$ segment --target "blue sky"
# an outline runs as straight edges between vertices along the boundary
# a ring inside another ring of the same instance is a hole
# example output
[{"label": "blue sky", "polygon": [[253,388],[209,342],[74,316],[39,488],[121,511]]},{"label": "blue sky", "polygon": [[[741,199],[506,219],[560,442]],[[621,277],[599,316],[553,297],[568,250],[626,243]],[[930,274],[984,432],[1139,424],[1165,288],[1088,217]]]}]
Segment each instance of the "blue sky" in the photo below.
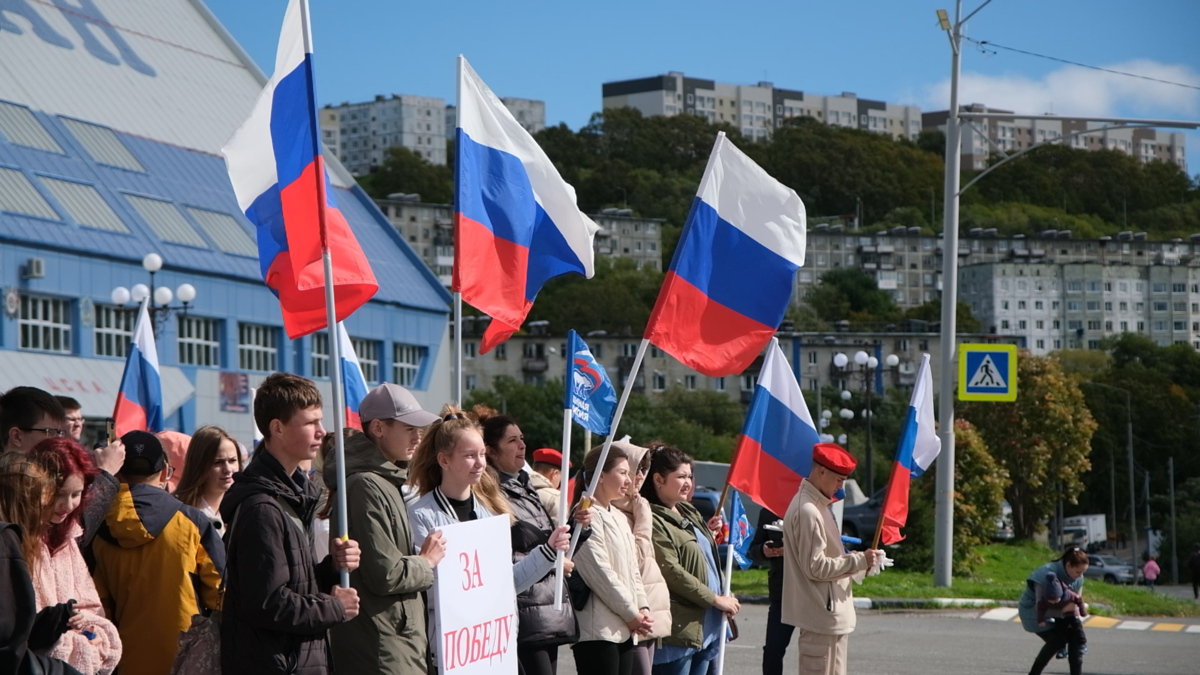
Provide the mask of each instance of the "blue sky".
[{"label": "blue sky", "polygon": [[[455,55],[463,53],[496,94],[546,100],[548,124],[563,122],[576,129],[601,107],[601,83],[677,71],[724,82],[752,84],[766,79],[778,86],[826,95],[850,91],[862,97],[918,105],[927,110],[948,108],[949,43],[936,24],[936,8],[954,9],[952,0],[768,1],[742,4],[704,0],[611,0],[605,3],[535,0],[404,2],[396,0],[311,0],[320,104],[367,100],[378,94],[404,93],[455,99]],[[1091,65],[1125,70],[1200,86],[1200,2],[1193,0],[994,0],[966,26],[969,37]],[[964,50],[962,100],[1024,112],[1200,120],[1200,91],[1081,70],[1064,64],[1005,51],[987,54],[968,44]],[[266,73],[270,73],[286,0],[206,0],[208,5]],[[1188,132],[1189,174],[1200,174],[1200,133]],[[967,0],[964,14],[979,6],[981,0]]]}]

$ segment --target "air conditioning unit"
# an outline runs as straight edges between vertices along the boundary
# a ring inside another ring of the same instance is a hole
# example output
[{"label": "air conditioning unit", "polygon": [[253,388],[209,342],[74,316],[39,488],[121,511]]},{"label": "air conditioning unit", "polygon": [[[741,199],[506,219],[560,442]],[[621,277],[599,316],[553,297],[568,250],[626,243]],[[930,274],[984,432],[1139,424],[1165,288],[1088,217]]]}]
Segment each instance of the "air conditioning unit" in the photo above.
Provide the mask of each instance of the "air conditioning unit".
[{"label": "air conditioning unit", "polygon": [[22,277],[25,279],[37,279],[44,278],[45,274],[45,263],[44,259],[35,257],[28,260],[22,271]]}]

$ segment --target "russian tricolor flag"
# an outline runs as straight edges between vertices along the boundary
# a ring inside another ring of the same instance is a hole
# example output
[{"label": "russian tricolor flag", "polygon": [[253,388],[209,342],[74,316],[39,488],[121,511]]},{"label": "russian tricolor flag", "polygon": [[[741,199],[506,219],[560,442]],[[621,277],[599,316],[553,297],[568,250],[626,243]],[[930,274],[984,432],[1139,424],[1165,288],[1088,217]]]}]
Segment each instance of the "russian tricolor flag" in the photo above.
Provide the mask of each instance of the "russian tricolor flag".
[{"label": "russian tricolor flag", "polygon": [[130,431],[139,430],[158,432],[163,430],[162,394],[160,373],[153,327],[147,308],[150,299],[146,298],[141,305],[132,340],[129,345],[126,362],[113,414],[116,436],[121,436]]},{"label": "russian tricolor flag", "polygon": [[897,543],[904,538],[899,529],[906,524],[908,512],[910,480],[923,474],[940,453],[941,441],[936,432],[933,404],[931,371],[929,366],[930,356],[924,353],[902,432],[882,509],[882,527],[881,542],[886,545]]},{"label": "russian tricolor flag", "polygon": [[361,370],[361,366],[349,336],[342,322],[337,323],[337,338],[339,342],[340,368],[344,393],[346,425],[361,430],[362,426],[358,411],[362,401],[368,393],[368,388]]},{"label": "russian tricolor flag", "polygon": [[733,487],[744,492],[754,501],[775,513],[785,513],[803,480],[811,471],[814,444],[819,443],[819,436],[796,379],[775,338],[771,338],[730,470],[728,483]]},{"label": "russian tricolor flag", "polygon": [[590,279],[594,273],[593,238],[599,227],[578,209],[574,189],[562,179],[548,156],[460,55],[455,171],[456,184],[455,247],[452,287],[465,301],[493,318],[481,342],[480,351],[485,353],[520,329],[542,285],[551,278],[573,271]]},{"label": "russian tricolor flag", "polygon": [[373,296],[379,287],[367,260],[337,205],[326,173],[319,140],[307,0],[289,0],[277,50],[276,68],[248,118],[222,150],[234,192],[247,218],[256,226],[261,272],[266,284],[279,299],[286,331],[291,340],[327,327],[323,249],[327,246],[331,254],[337,320],[347,317]]},{"label": "russian tricolor flag", "polygon": [[792,291],[795,271],[804,263],[806,232],[806,209],[796,192],[778,182],[728,141],[720,132],[645,333],[644,337],[688,366],[713,378],[742,372],[762,350],[782,320]]}]

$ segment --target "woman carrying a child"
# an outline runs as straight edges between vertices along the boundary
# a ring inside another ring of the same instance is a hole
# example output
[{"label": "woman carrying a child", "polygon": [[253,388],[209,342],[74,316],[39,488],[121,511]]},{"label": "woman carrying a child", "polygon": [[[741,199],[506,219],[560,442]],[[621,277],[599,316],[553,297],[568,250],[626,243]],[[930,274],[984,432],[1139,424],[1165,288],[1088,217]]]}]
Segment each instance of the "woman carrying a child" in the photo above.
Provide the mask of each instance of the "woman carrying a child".
[{"label": "woman carrying a child", "polygon": [[1045,642],[1030,670],[1030,675],[1041,675],[1045,667],[1056,655],[1067,658],[1071,675],[1080,675],[1082,671],[1082,657],[1086,650],[1086,638],[1082,628],[1081,617],[1087,616],[1086,606],[1081,597],[1084,573],[1089,565],[1088,556],[1078,547],[1072,546],[1058,559],[1040,567],[1028,577],[1025,589],[1018,604],[1020,618],[1026,631],[1035,633]]}]

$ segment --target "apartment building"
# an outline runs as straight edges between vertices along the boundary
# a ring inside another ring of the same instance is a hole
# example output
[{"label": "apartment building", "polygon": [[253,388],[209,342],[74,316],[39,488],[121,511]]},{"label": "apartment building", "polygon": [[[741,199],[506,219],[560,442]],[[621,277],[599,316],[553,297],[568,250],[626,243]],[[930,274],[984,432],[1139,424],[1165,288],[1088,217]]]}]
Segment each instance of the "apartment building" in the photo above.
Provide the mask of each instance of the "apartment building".
[{"label": "apartment building", "polygon": [[319,116],[323,139],[326,131],[336,132],[339,142],[338,158],[353,175],[366,175],[379,168],[386,158],[388,149],[395,147],[404,147],[416,153],[433,164],[446,165],[445,122],[445,100],[440,98],[393,94],[389,96],[378,95],[372,101],[325,106]]},{"label": "apartment building", "polygon": [[[453,209],[451,205],[422,203],[417,194],[394,194],[388,199],[375,200],[377,205],[408,244],[427,264],[444,286],[450,286],[454,254]],[[663,219],[636,217],[631,210],[613,208],[590,216],[601,228],[594,239],[594,249],[597,255],[634,260],[637,267],[650,266],[659,270],[663,269],[661,246]]]},{"label": "apartment building", "polygon": [[[939,376],[940,362],[935,358],[939,352],[940,334],[927,332],[828,333],[780,331],[778,338],[804,390],[816,392],[819,387],[858,391],[870,386],[877,394],[889,388],[913,386],[923,352],[936,356],[931,362],[935,382]],[[464,317],[464,389],[491,388],[500,376],[539,385],[563,377],[566,371],[566,337],[543,322],[529,322],[522,331],[487,354],[478,354],[479,340],[491,319]],[[763,362],[761,356],[741,375],[710,378],[687,367],[653,345],[648,349],[633,390],[653,394],[675,387],[690,391],[706,390],[720,392],[743,403],[749,403]],[[595,358],[618,388],[628,378],[641,338],[595,331],[585,338]],[[841,369],[834,364],[834,356],[839,353],[850,355],[863,350],[885,364],[887,355],[896,355],[900,363],[894,368],[880,367],[867,375],[852,361]],[[992,343],[1024,345],[1020,336],[972,335],[958,335],[958,343]]]},{"label": "apartment building", "polygon": [[604,109],[630,107],[638,109],[646,116],[688,114],[701,116],[714,123],[723,122],[738,127],[746,138],[764,140],[789,117],[811,117],[827,124],[887,134],[897,139],[915,140],[921,129],[922,117],[919,107],[859,98],[849,91],[835,96],[823,96],[796,90],[777,88],[770,82],[760,82],[754,85],[739,85],[692,77],[673,71],[664,75],[602,84],[602,105]]},{"label": "apartment building", "polygon": [[1092,263],[1012,262],[975,265],[962,269],[962,299],[991,331],[999,335],[1022,337],[1034,354],[1044,354],[1057,349],[1098,349],[1103,338],[1126,332],[1146,334],[1159,345],[1188,344],[1200,351],[1200,268],[1190,261],[1160,262],[1142,266]]},{"label": "apartment building", "polygon": [[[990,155],[1000,150],[1009,153],[1022,150],[1038,143],[1049,142],[1076,134],[1064,142],[1065,146],[1085,150],[1109,149],[1123,152],[1144,162],[1159,161],[1177,164],[1186,173],[1186,136],[1182,133],[1143,128],[1129,128],[1101,130],[1105,123],[1091,122],[1084,118],[1063,118],[1047,119],[1035,115],[1030,117],[1007,120],[979,120],[963,127],[962,154],[962,167],[976,170],[986,168]],[[923,113],[922,124],[925,129],[945,131],[949,110]],[[963,112],[1012,114],[1013,111],[988,108],[985,104],[976,103],[962,107]]]}]

